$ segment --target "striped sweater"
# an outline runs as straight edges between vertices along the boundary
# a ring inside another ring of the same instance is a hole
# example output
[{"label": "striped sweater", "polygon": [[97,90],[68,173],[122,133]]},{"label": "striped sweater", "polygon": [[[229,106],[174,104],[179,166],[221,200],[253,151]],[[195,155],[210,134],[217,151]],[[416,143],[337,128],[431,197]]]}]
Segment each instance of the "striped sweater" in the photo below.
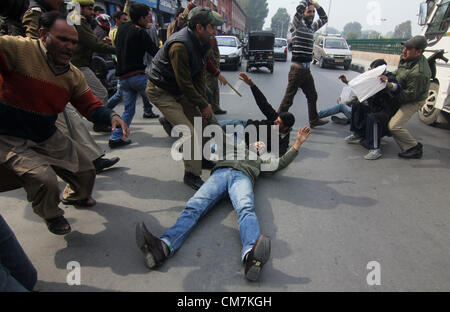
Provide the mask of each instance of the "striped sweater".
[{"label": "striped sweater", "polygon": [[39,40],[8,36],[2,36],[0,40],[0,74],[1,78],[0,91],[0,134],[19,137],[37,142],[41,142],[49,138],[56,130],[55,122],[58,114],[62,112],[69,101],[76,107],[81,114],[91,121],[102,124],[110,124],[112,111],[102,105],[89,88],[82,73],[71,64],[62,68],[58,68],[48,58],[45,48]]},{"label": "striped sweater", "polygon": [[292,62],[311,62],[312,58],[314,39],[314,33],[327,23],[328,19],[326,14],[322,7],[315,8],[320,18],[311,24],[309,24],[302,18],[309,4],[310,6],[309,2],[304,0],[297,6],[296,13],[293,19],[293,28],[291,29],[292,37]]}]

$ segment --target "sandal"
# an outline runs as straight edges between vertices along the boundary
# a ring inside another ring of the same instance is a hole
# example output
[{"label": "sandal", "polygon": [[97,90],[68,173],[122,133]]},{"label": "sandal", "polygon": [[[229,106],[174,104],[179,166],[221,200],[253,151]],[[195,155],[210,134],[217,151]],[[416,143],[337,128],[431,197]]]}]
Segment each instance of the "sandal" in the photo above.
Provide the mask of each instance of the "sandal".
[{"label": "sandal", "polygon": [[48,219],[44,219],[50,232],[57,235],[64,235],[71,232],[71,228],[70,225],[66,219],[62,216],[58,216],[58,217]]},{"label": "sandal", "polygon": [[91,207],[95,205],[96,205],[96,201],[91,197],[88,197],[88,198],[80,200],[68,200],[62,199],[61,202],[65,205],[72,205],[82,207]]}]

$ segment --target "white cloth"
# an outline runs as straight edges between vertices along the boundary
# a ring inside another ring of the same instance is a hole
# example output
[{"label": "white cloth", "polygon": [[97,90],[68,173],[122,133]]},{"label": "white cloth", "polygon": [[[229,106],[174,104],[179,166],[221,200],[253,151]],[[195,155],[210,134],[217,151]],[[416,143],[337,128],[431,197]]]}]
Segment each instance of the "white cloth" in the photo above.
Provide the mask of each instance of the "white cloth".
[{"label": "white cloth", "polygon": [[380,91],[386,88],[386,82],[382,82],[379,77],[385,72],[387,65],[383,65],[368,71],[358,76],[349,82],[348,85],[351,89],[352,93],[358,98],[359,102],[362,102],[374,95]]}]

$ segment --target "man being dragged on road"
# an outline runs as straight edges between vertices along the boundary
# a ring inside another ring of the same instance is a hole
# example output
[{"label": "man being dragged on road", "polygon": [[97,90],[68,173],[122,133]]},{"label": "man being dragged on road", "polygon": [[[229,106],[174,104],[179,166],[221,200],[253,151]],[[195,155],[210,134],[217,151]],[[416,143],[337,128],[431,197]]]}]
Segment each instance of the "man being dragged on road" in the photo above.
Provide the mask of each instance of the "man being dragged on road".
[{"label": "man being dragged on road", "polygon": [[264,152],[265,147],[263,142],[257,142],[251,145],[251,150],[247,149],[243,141],[236,143],[228,135],[224,135],[226,142],[225,151],[223,159],[218,161],[212,171],[211,175],[191,199],[187,202],[186,207],[178,218],[175,224],[162,234],[159,238],[150,233],[143,222],[136,224],[136,241],[139,248],[144,254],[146,264],[151,269],[158,267],[165,261],[167,257],[173,255],[181,246],[202,216],[212,209],[221,200],[228,195],[237,214],[242,246],[241,259],[245,266],[245,275],[248,280],[255,281],[259,278],[262,267],[269,260],[271,244],[270,238],[261,234],[257,216],[256,217],[253,186],[260,174],[266,171],[278,171],[288,166],[296,157],[301,146],[308,138],[310,134],[310,127],[305,127],[298,131],[295,143],[281,158],[275,158],[263,161],[260,157]]},{"label": "man being dragged on road", "polygon": [[[273,130],[271,126],[279,126],[278,132],[279,152],[280,156],[284,155],[287,151],[289,147],[290,132],[295,122],[295,118],[293,114],[289,112],[285,112],[277,113],[267,100],[265,96],[246,73],[240,73],[239,75],[241,80],[251,87],[251,90],[258,106],[262,113],[266,116],[267,120],[254,120],[250,119],[246,121],[242,120],[219,120],[218,122],[226,132],[227,125],[247,127],[251,125],[255,127],[256,133],[256,141],[264,141],[266,144],[268,152],[271,152]],[[247,146],[255,142],[251,142],[249,138],[251,137],[247,131],[245,137]],[[263,130],[266,133],[262,133]]]},{"label": "man being dragged on road", "polygon": [[[361,144],[370,151],[364,158],[368,160],[374,160],[382,157],[380,145],[382,136],[391,136],[388,126],[389,121],[397,111],[399,107],[395,100],[395,96],[401,92],[401,87],[399,86],[394,90],[387,88],[377,93],[361,103],[356,100],[351,102],[351,122],[350,129],[353,133],[349,136],[345,138],[346,142],[352,144]],[[372,70],[380,66],[387,65],[384,59],[378,59],[369,64]],[[393,73],[385,71],[384,75],[388,78],[388,84],[397,84],[396,78]]]}]

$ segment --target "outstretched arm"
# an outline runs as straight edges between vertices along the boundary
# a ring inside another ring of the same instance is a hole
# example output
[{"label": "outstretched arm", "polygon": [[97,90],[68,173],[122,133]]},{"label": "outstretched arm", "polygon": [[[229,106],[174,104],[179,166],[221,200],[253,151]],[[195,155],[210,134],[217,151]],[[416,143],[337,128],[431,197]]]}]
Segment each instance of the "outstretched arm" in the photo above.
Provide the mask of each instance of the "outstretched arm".
[{"label": "outstretched arm", "polygon": [[252,92],[256,102],[261,111],[266,117],[268,120],[272,122],[276,120],[279,116],[273,108],[268,102],[265,96],[253,82],[251,78],[245,73],[240,73],[238,78],[251,87]]}]

